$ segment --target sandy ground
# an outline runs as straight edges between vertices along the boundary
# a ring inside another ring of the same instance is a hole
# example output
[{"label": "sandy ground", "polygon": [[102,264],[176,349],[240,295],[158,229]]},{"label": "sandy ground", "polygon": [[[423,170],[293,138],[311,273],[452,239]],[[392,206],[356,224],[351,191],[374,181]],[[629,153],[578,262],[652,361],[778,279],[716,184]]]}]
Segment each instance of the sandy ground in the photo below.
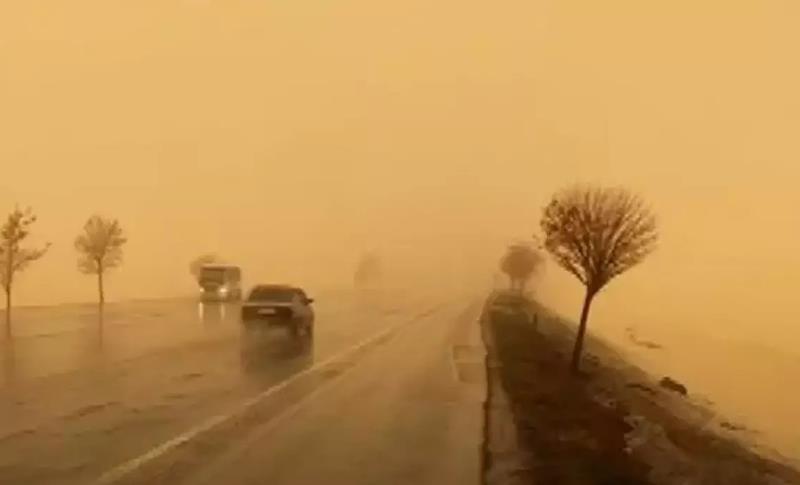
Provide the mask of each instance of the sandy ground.
[{"label": "sandy ground", "polygon": [[[489,450],[487,483],[601,484],[735,484],[740,485],[800,483],[800,474],[776,456],[766,456],[753,448],[733,430],[720,427],[724,420],[690,398],[660,387],[656,378],[625,362],[611,347],[592,337],[587,343],[583,367],[585,376],[571,379],[566,372],[573,336],[573,327],[541,306],[530,304],[528,318],[490,318],[486,312],[483,319],[490,390],[493,380],[499,382],[499,392],[490,395],[489,408],[506,407],[514,426],[517,448],[515,454],[507,450]],[[506,471],[490,470],[504,465]]]}]

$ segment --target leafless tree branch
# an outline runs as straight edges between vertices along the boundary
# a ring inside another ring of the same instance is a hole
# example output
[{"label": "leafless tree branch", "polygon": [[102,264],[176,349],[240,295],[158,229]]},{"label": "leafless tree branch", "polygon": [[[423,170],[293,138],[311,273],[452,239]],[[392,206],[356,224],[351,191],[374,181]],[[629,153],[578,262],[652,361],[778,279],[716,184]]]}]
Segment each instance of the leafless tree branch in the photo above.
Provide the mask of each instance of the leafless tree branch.
[{"label": "leafless tree branch", "polygon": [[593,297],[614,278],[640,263],[655,249],[658,237],[656,218],[641,198],[621,188],[604,188],[585,186],[573,186],[554,195],[544,210],[541,225],[544,236],[544,246],[560,266],[573,275],[587,288],[573,355],[572,370],[577,371],[588,314]]},{"label": "leafless tree branch", "polygon": [[593,294],[599,291],[612,279],[643,261],[655,248],[658,236],[655,217],[640,198],[621,188],[603,188],[576,186],[556,194],[544,210],[541,226],[544,236],[544,246],[564,269],[576,276]]},{"label": "leafless tree branch", "polygon": [[87,220],[82,231],[75,240],[74,245],[79,254],[78,263],[78,270],[86,274],[93,274],[98,276],[98,283],[99,301],[102,307],[105,300],[103,277],[106,271],[117,267],[122,264],[123,256],[122,248],[127,241],[122,228],[117,220],[108,219],[98,215],[94,215]]},{"label": "leafless tree branch", "polygon": [[6,310],[7,332],[11,335],[11,298],[15,275],[19,272],[23,271],[35,261],[43,257],[50,247],[49,243],[40,248],[23,247],[23,243],[30,234],[30,227],[36,222],[37,218],[30,208],[23,210],[17,207],[8,216],[0,231],[0,283],[6,295]]}]

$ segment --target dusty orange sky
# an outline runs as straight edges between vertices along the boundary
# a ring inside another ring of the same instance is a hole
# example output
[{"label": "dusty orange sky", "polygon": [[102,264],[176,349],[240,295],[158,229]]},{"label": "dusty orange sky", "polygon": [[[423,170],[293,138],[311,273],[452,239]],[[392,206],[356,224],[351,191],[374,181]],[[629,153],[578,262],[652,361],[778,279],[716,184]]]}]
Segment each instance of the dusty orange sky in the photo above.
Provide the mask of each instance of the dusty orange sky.
[{"label": "dusty orange sky", "polygon": [[[213,250],[243,264],[251,279],[284,279],[320,285],[349,282],[354,261],[364,249],[377,248],[408,274],[426,269],[454,281],[487,284],[504,243],[536,231],[540,208],[553,190],[575,181],[621,184],[643,193],[660,215],[663,236],[659,251],[646,264],[614,282],[597,301],[593,322],[598,325],[682,326],[706,332],[766,340],[794,350],[800,342],[795,292],[800,283],[800,236],[795,185],[800,178],[800,57],[800,3],[788,0],[642,2],[617,0],[380,2],[361,0],[318,2],[263,0],[70,0],[6,0],[0,6],[0,209],[9,211],[15,203],[33,206],[40,216],[35,237],[55,243],[50,254],[19,279],[17,302],[33,304],[94,299],[94,282],[76,271],[72,240],[87,216],[96,211],[120,218],[130,237],[125,266],[110,278],[109,295],[120,298],[184,294],[192,290],[186,263],[196,254]],[[576,283],[551,264],[540,290],[550,302],[574,315],[581,292]]]}]

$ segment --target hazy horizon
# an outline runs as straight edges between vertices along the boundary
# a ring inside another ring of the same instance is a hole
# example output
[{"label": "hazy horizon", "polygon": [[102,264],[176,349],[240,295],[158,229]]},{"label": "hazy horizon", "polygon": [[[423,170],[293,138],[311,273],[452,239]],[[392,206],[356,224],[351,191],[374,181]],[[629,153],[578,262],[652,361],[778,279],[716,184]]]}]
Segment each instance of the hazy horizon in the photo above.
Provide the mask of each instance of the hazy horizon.
[{"label": "hazy horizon", "polygon": [[[776,0],[738,2],[678,0],[661,6],[630,1],[440,2],[413,1],[392,5],[356,0],[324,4],[233,0],[107,2],[82,0],[65,3],[19,0],[0,5],[0,217],[17,205],[32,207],[39,216],[33,240],[54,242],[50,253],[21,276],[15,288],[17,304],[44,304],[94,299],[95,281],[78,273],[72,242],[87,217],[96,212],[118,218],[129,236],[124,266],[108,278],[110,299],[180,295],[193,290],[187,263],[200,253],[215,252],[245,267],[246,279],[287,280],[314,285],[349,284],[358,256],[374,248],[406,280],[431,273],[459,285],[487,286],[505,244],[538,232],[539,211],[553,191],[576,182],[621,185],[640,193],[658,213],[662,235],[658,251],[640,267],[614,281],[596,301],[591,324],[676,329],[767,343],[796,354],[800,339],[794,289],[800,281],[800,234],[796,212],[800,153],[800,67],[794,52],[800,43],[800,4]],[[582,289],[572,277],[549,263],[540,291],[544,299],[571,316],[577,313]]]}]

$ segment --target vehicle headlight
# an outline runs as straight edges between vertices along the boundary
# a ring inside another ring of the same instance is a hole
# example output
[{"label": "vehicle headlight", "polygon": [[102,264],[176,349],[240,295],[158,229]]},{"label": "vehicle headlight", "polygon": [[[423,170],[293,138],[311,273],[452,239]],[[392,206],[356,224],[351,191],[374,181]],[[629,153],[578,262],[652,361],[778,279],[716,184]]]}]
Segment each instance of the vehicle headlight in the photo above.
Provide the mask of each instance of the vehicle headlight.
[{"label": "vehicle headlight", "polygon": [[219,293],[222,294],[227,294],[228,292],[228,288],[226,287],[220,287],[218,290]]}]

